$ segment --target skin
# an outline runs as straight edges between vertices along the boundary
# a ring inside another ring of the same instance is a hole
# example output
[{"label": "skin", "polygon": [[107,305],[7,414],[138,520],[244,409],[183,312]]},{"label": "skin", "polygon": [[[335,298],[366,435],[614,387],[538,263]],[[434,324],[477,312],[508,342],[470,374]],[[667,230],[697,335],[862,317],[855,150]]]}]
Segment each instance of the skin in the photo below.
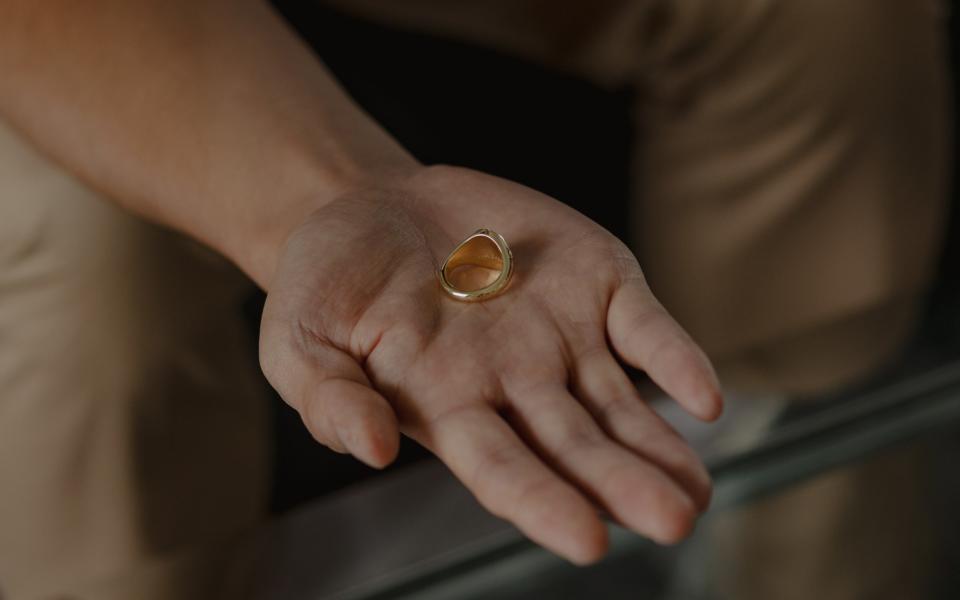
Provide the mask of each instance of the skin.
[{"label": "skin", "polygon": [[[491,512],[512,522],[534,541],[580,565],[601,558],[608,542],[600,512],[659,543],[673,543],[685,537],[710,500],[710,478],[691,448],[644,403],[616,359],[644,370],[691,414],[710,421],[722,410],[717,381],[708,359],[654,299],[631,252],[608,232],[564,204],[520,185],[467,169],[420,165],[354,105],[317,61],[266,6],[254,0],[37,2],[24,0],[5,3],[0,21],[0,114],[53,158],[130,210],[198,238],[231,259],[268,292],[259,343],[263,373],[319,442],[380,468],[392,462],[402,433],[433,451]],[[518,268],[506,294],[479,304],[458,303],[440,291],[435,268],[458,242],[482,225],[503,234],[513,248]]]}]

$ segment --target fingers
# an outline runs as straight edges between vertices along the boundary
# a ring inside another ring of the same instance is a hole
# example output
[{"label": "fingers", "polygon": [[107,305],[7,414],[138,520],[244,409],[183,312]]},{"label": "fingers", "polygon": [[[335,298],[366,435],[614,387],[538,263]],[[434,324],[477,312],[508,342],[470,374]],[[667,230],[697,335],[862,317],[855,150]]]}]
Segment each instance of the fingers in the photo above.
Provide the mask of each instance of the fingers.
[{"label": "fingers", "polygon": [[722,400],[716,375],[707,357],[658,302],[640,277],[625,281],[612,296],[608,312],[607,329],[611,343],[618,354],[628,363],[646,372],[662,389],[679,403],[692,415],[703,420],[711,421],[719,417],[722,410]]},{"label": "fingers", "polygon": [[572,388],[576,396],[609,436],[661,468],[682,486],[701,512],[708,507],[712,490],[710,477],[703,463],[690,446],[658,415],[642,400],[636,388],[613,357],[604,346],[574,358]]},{"label": "fingers", "polygon": [[308,349],[269,353],[261,351],[261,362],[267,378],[288,404],[298,411],[307,428],[316,440],[338,452],[348,452],[373,468],[382,468],[394,460],[399,448],[399,429],[395,413],[385,398],[371,388],[366,375],[356,361],[346,353],[317,341],[311,342]]},{"label": "fingers", "polygon": [[589,502],[570,485],[543,464],[493,409],[480,405],[471,405],[449,411],[431,423],[428,434],[420,441],[438,456],[490,512],[513,523],[532,540],[577,564],[586,564],[599,560],[606,551],[607,541],[606,528]]},{"label": "fingers", "polygon": [[560,385],[546,384],[511,398],[511,418],[529,441],[539,449],[549,463],[588,494],[620,523],[661,543],[675,543],[689,534],[697,514],[693,501],[670,477],[607,437],[584,408]]}]

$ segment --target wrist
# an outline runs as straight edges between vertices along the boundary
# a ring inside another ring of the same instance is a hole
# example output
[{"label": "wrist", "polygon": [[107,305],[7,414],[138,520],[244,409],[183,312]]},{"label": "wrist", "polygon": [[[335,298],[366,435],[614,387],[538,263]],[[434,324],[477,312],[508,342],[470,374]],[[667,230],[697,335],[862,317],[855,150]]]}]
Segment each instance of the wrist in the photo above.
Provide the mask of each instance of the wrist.
[{"label": "wrist", "polygon": [[257,199],[258,209],[251,214],[247,226],[238,228],[241,234],[233,239],[224,253],[231,257],[261,288],[268,290],[274,271],[289,237],[314,213],[335,200],[367,190],[384,189],[402,189],[404,181],[410,179],[424,167],[410,156],[372,166],[341,165],[333,168],[314,169],[298,176],[300,183],[286,186],[282,189]]}]

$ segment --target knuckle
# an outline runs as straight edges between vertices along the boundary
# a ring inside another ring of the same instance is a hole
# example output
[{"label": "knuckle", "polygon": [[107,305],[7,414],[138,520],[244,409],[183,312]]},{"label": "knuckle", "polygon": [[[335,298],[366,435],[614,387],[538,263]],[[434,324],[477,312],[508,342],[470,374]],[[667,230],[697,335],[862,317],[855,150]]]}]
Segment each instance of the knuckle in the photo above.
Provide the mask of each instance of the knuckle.
[{"label": "knuckle", "polygon": [[[447,424],[462,418],[470,418],[471,414],[475,414],[481,408],[473,404],[459,403],[434,412],[426,417],[427,428],[435,431],[444,428]],[[481,457],[482,461],[486,455],[486,452]]]},{"label": "knuckle", "polygon": [[517,491],[506,507],[506,512],[517,513],[523,512],[527,514],[542,510],[551,505],[550,499],[556,483],[552,476],[541,476],[527,481],[518,487]]},{"label": "knuckle", "polygon": [[599,402],[600,413],[605,423],[611,426],[617,422],[634,414],[635,410],[635,406],[639,400],[635,396],[620,394],[613,392],[608,395],[603,395],[604,399]]},{"label": "knuckle", "polygon": [[[496,486],[489,485],[494,478],[503,478],[505,473],[509,472],[516,461],[515,450],[506,446],[497,446],[489,449],[480,456],[474,468],[470,478],[478,489],[488,490]],[[501,497],[501,494],[491,494],[496,497]]]},{"label": "knuckle", "polygon": [[628,321],[625,328],[625,333],[631,337],[635,336],[642,339],[648,337],[645,334],[658,325],[665,315],[665,311],[657,305],[650,305],[648,304],[635,311]]},{"label": "knuckle", "polygon": [[587,422],[565,420],[561,427],[558,443],[552,453],[554,458],[568,456],[574,453],[580,453],[595,448],[603,442],[603,437],[598,428],[591,425]]}]

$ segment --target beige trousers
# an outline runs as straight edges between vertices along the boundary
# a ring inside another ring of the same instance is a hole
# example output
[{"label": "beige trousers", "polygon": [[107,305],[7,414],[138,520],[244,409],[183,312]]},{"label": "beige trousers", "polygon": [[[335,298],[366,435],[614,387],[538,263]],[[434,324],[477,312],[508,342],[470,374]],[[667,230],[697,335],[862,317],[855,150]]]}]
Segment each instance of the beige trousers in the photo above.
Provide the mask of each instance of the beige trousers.
[{"label": "beige trousers", "polygon": [[[886,359],[908,333],[938,250],[946,177],[948,124],[942,22],[935,3],[918,0],[409,0],[336,0],[341,8],[409,27],[462,37],[576,71],[605,84],[631,82],[638,86],[635,245],[655,291],[717,361],[728,385],[807,393],[856,378]],[[166,559],[236,534],[256,521],[264,509],[266,452],[254,359],[248,355],[237,307],[246,283],[232,268],[180,237],[127,216],[43,159],[6,128],[0,128],[0,591],[17,600],[75,591],[82,598],[135,597],[213,597],[191,569]],[[109,592],[85,584],[144,571],[142,590]]]},{"label": "beige trousers", "polygon": [[[212,543],[252,525],[264,512],[266,493],[266,413],[255,357],[240,317],[242,293],[249,284],[224,261],[190,241],[126,215],[38,155],[0,122],[0,599],[50,598],[82,588],[86,582],[118,577],[133,567],[144,571],[193,545]],[[135,594],[119,594],[117,598],[168,598],[184,584],[161,574]]]},{"label": "beige trousers", "polygon": [[723,600],[923,600],[936,598],[942,558],[937,552],[938,503],[934,497],[936,475],[930,471],[937,443],[926,440],[891,449],[865,462],[831,471],[785,491],[707,518],[703,528],[707,549],[698,570],[708,571],[706,597]]}]

